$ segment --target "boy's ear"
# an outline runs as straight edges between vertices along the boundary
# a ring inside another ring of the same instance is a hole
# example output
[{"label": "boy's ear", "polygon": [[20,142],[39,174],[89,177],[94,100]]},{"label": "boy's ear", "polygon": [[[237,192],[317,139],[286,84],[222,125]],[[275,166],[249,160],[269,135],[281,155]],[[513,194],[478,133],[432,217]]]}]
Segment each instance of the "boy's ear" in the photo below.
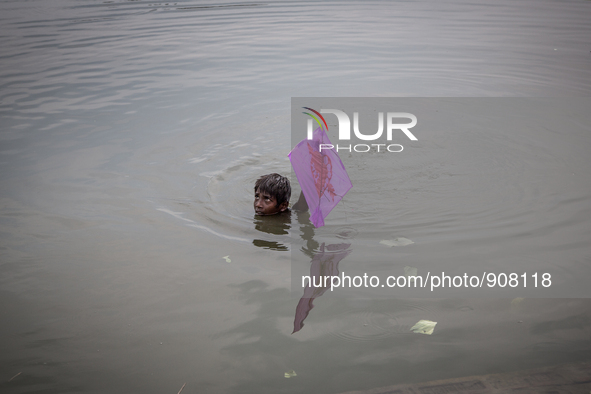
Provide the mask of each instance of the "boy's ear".
[{"label": "boy's ear", "polygon": [[285,211],[288,207],[288,201],[287,201],[283,202],[283,203],[279,205],[279,211],[281,212]]}]

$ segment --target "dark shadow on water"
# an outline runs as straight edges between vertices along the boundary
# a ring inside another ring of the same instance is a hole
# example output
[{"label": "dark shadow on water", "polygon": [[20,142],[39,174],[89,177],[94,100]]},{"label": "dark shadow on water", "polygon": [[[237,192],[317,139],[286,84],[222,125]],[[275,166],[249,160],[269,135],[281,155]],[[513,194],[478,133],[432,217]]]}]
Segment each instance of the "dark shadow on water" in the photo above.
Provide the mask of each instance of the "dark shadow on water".
[{"label": "dark shadow on water", "polygon": [[266,249],[281,251],[288,251],[289,249],[288,247],[278,242],[257,239],[253,240],[253,245],[259,247]]},{"label": "dark shadow on water", "polygon": [[289,230],[291,227],[291,216],[290,211],[286,211],[275,215],[265,216],[255,216],[254,221],[255,229],[261,232],[269,234],[281,235],[285,235],[289,234]]},{"label": "dark shadow on water", "polygon": [[[272,236],[285,236],[289,235],[289,231],[291,228],[291,213],[287,211],[285,212],[270,216],[255,216],[253,222],[255,229],[263,233],[269,234]],[[280,251],[288,251],[290,247],[278,241],[266,239],[254,239],[252,245],[266,249]]]}]

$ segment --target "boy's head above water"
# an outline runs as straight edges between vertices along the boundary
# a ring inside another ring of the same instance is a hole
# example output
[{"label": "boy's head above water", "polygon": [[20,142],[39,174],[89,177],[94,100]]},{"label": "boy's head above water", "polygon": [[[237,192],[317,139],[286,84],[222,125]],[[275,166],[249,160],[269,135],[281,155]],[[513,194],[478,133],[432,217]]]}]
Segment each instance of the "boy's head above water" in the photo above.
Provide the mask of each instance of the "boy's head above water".
[{"label": "boy's head above water", "polygon": [[254,210],[257,215],[273,215],[287,210],[291,194],[291,189],[289,180],[287,178],[275,173],[261,176],[256,182],[254,188],[255,195],[254,204]]}]

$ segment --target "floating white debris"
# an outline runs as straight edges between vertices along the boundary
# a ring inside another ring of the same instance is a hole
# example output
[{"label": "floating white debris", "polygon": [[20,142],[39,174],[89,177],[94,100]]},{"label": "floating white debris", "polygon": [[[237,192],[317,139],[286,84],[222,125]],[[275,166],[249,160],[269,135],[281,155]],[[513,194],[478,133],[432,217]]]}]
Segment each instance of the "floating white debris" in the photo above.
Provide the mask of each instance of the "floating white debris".
[{"label": "floating white debris", "polygon": [[380,243],[381,244],[391,247],[398,246],[403,246],[415,243],[411,240],[403,237],[400,237],[393,240],[381,240]]},{"label": "floating white debris", "polygon": [[290,370],[290,371],[284,373],[284,377],[287,378],[289,378],[297,376],[296,372],[294,370]]},{"label": "floating white debris", "polygon": [[423,334],[430,335],[432,334],[437,323],[432,321],[426,320],[421,320],[415,324],[410,330],[414,332],[415,333],[419,333]]},{"label": "floating white debris", "polygon": [[415,278],[417,275],[417,268],[408,266],[405,266],[404,269],[405,276],[411,281],[415,281],[417,279]]},{"label": "floating white debris", "polygon": [[223,256],[224,260],[225,259],[227,263],[230,263],[231,261],[230,257],[229,259],[229,254],[228,256]]}]

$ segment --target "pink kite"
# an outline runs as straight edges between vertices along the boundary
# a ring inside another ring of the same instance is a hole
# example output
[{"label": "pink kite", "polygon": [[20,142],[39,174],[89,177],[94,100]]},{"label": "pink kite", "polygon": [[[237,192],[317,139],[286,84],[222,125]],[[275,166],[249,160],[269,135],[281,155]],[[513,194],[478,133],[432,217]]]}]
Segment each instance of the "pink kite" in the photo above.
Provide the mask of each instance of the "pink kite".
[{"label": "pink kite", "polygon": [[288,154],[289,158],[311,213],[310,220],[316,228],[324,226],[324,219],[351,188],[352,184],[342,162],[334,149],[328,149],[332,145],[323,128],[319,126],[313,133],[313,140],[304,139]]}]

